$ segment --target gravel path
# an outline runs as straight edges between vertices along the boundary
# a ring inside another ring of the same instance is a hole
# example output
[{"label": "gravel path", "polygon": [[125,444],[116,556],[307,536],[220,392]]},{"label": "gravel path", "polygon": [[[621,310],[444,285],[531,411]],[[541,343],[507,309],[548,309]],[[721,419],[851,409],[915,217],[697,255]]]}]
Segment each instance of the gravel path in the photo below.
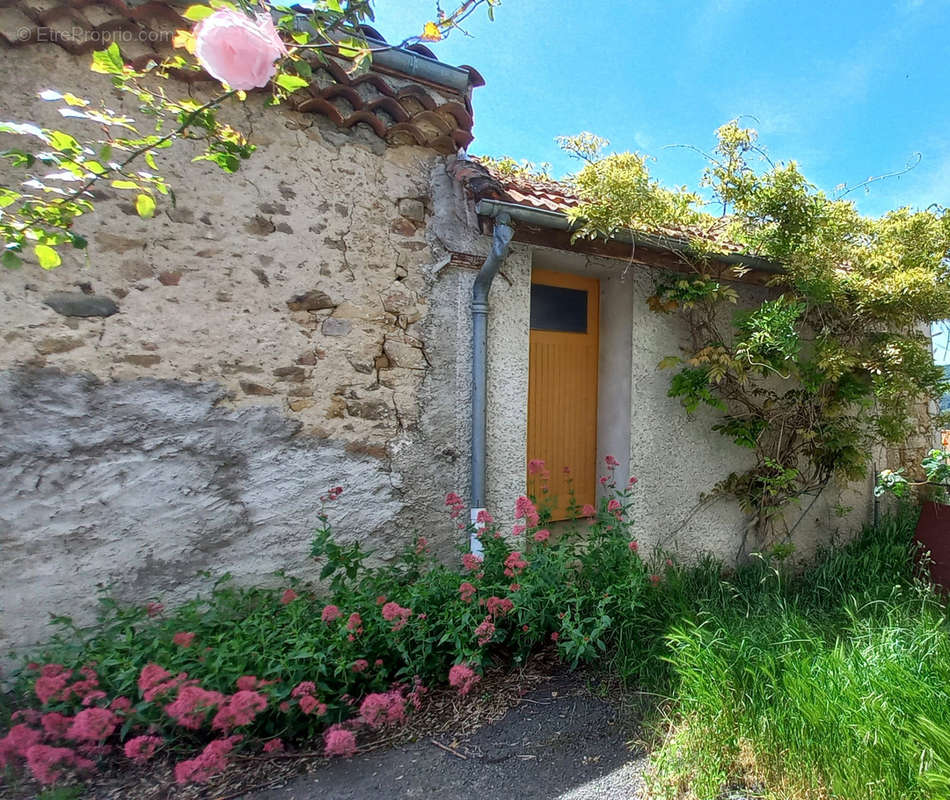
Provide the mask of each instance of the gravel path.
[{"label": "gravel path", "polygon": [[642,776],[647,760],[643,754],[632,753],[626,743],[635,732],[623,721],[617,704],[593,696],[576,675],[560,674],[527,695],[500,719],[459,740],[446,735],[436,739],[442,747],[428,740],[345,760],[336,760],[305,775],[293,778],[284,786],[242,796],[244,800],[376,800],[422,798],[441,800],[631,800],[641,797]]}]

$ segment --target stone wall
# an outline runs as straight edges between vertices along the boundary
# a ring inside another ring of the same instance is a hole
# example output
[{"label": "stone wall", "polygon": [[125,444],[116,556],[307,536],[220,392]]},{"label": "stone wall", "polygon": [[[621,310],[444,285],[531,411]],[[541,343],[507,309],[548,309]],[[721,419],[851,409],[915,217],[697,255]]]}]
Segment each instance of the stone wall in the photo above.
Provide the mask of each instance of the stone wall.
[{"label": "stone wall", "polygon": [[[3,275],[0,292],[3,343],[0,352],[0,645],[41,640],[47,614],[68,611],[88,620],[98,587],[111,585],[123,599],[182,598],[206,585],[196,572],[231,573],[240,580],[266,580],[278,568],[312,577],[306,556],[323,492],[340,483],[346,492],[332,515],[342,538],[367,541],[386,559],[418,533],[425,533],[443,555],[454,550],[458,532],[444,521],[443,497],[467,485],[464,405],[469,379],[456,360],[458,339],[467,337],[467,309],[459,300],[466,278],[450,268],[436,280],[431,267],[443,254],[426,225],[432,209],[430,174],[442,157],[427,146],[389,146],[364,124],[342,130],[320,116],[268,108],[253,98],[233,114],[260,150],[232,177],[209,164],[188,164],[193,153],[183,146],[160,159],[178,197],[151,220],[140,220],[126,195],[105,188],[93,216],[80,222],[90,249],[65,253],[63,266],[49,273],[32,264]],[[0,50],[0,96],[18,118],[63,127],[63,120],[35,94],[51,86],[119,105],[105,77],[85,71],[86,60],[52,45]]]}]

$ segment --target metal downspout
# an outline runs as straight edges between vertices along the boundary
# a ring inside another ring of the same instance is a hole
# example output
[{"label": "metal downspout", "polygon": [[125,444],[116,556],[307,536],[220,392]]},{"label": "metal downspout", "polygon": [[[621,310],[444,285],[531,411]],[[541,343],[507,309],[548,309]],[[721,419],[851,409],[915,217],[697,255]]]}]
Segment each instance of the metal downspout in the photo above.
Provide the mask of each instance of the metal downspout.
[{"label": "metal downspout", "polygon": [[[472,344],[472,434],[471,467],[471,521],[476,530],[484,526],[476,520],[479,512],[485,509],[486,500],[487,394],[487,337],[488,297],[492,282],[503,264],[514,233],[509,214],[503,212],[495,216],[492,247],[474,282],[471,308],[473,337]],[[481,543],[473,531],[470,543],[471,552],[479,555],[482,551]]]}]

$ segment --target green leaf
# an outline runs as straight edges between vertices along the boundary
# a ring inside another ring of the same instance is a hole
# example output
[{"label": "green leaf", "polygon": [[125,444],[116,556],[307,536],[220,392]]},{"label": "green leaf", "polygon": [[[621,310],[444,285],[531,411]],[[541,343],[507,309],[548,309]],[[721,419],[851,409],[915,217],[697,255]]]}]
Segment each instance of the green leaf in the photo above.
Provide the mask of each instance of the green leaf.
[{"label": "green leaf", "polygon": [[304,60],[293,61],[296,72],[301,76],[308,79],[312,77],[312,69],[310,63]]},{"label": "green leaf", "polygon": [[56,130],[49,131],[49,143],[55,149],[61,152],[65,152],[76,153],[81,152],[81,147],[78,141],[72,136],[62,131]]},{"label": "green leaf", "polygon": [[682,359],[676,356],[669,356],[664,358],[659,362],[658,367],[660,369],[665,369],[670,368],[677,365],[681,363]]},{"label": "green leaf", "polygon": [[199,21],[211,15],[214,11],[210,6],[199,4],[188,7],[182,14],[185,18],[195,22]]},{"label": "green leaf", "polygon": [[91,71],[99,73],[121,75],[124,71],[125,66],[117,43],[113,42],[109,46],[105,51],[94,51]]},{"label": "green leaf", "polygon": [[133,181],[125,180],[121,180],[117,179],[112,181],[110,185],[114,188],[121,189],[139,189],[139,184]]},{"label": "green leaf", "polygon": [[61,264],[61,259],[57,251],[48,245],[38,244],[33,249],[40,265],[44,269],[48,270],[57,267]]},{"label": "green leaf", "polygon": [[277,84],[288,91],[294,91],[308,85],[308,81],[301,77],[290,75],[286,73],[281,73],[276,80]]},{"label": "green leaf", "polygon": [[22,196],[20,193],[1,187],[0,188],[0,209],[8,206],[15,202]]},{"label": "green leaf", "polygon": [[136,200],[136,210],[140,217],[146,219],[151,218],[154,214],[156,206],[155,201],[150,195],[144,194],[139,194]]},{"label": "green leaf", "polygon": [[0,263],[8,269],[17,269],[22,265],[22,261],[17,254],[10,250],[6,250],[0,258]]},{"label": "green leaf", "polygon": [[99,150],[99,160],[103,162],[108,162],[111,157],[112,153],[112,145],[106,144]]}]

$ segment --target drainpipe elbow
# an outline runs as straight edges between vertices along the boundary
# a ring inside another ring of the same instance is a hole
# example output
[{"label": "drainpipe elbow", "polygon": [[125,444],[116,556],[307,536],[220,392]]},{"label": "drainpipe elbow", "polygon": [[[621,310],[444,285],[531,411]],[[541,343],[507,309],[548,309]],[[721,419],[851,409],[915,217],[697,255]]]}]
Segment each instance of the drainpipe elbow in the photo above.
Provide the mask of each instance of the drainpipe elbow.
[{"label": "drainpipe elbow", "polygon": [[506,257],[508,249],[514,234],[514,229],[511,224],[511,219],[508,213],[503,212],[495,218],[491,251],[486,259],[477,276],[473,288],[473,310],[477,313],[487,313],[487,298],[492,283]]}]

